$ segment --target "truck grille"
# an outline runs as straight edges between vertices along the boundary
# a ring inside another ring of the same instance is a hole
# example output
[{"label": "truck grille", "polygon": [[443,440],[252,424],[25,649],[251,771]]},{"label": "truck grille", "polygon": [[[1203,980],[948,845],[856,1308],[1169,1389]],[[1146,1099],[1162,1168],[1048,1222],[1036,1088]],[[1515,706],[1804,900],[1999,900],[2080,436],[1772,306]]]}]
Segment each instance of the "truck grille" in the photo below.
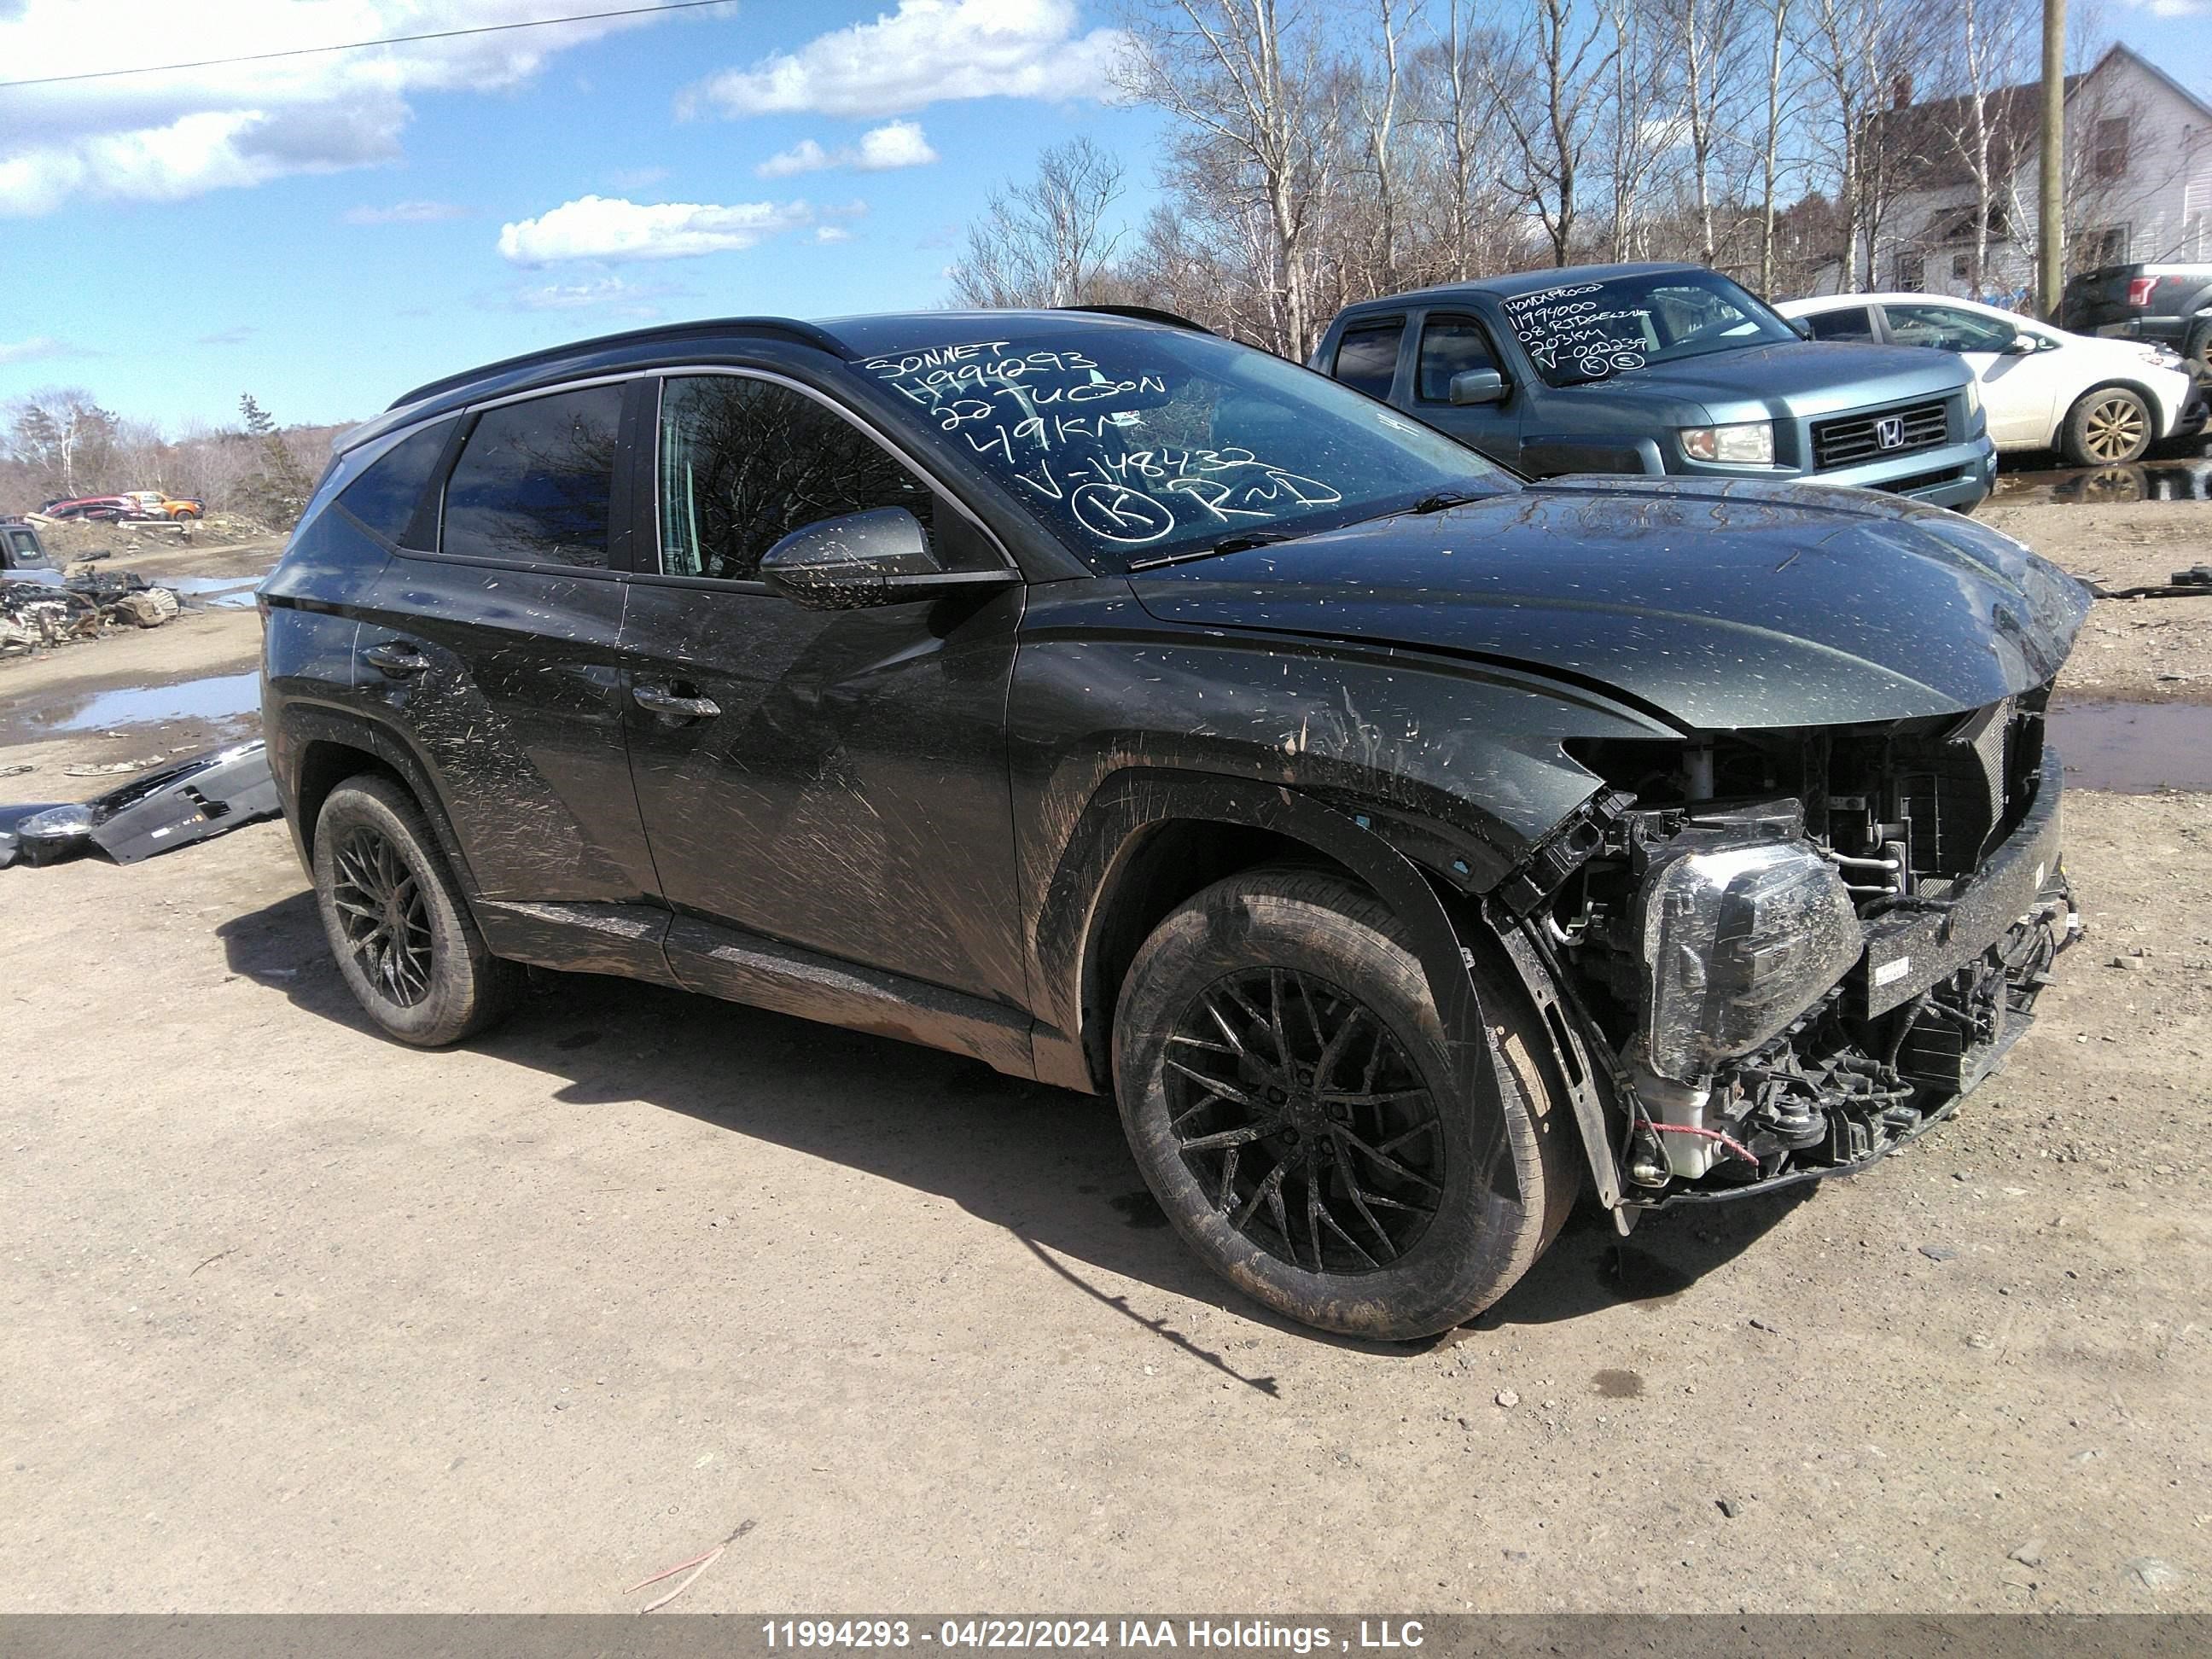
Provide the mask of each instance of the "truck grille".
[{"label": "truck grille", "polygon": [[[1812,440],[1814,470],[1824,471],[1942,446],[1948,439],[1948,401],[1941,399],[1898,409],[1842,416],[1813,423]],[[1895,441],[1885,443],[1886,435]]]}]

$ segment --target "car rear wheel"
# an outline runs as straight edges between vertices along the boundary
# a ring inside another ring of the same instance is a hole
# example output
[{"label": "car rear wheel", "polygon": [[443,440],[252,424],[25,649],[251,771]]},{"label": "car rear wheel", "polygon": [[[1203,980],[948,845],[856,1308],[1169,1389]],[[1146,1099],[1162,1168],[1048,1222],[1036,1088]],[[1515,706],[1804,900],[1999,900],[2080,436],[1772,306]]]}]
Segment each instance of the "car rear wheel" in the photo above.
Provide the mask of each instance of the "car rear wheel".
[{"label": "car rear wheel", "polygon": [[2122,465],[2139,459],[2153,441],[2152,421],[2147,404],[2139,394],[2125,387],[2108,386],[2094,390],[2079,399],[2069,412],[2063,427],[2061,447],[2067,459],[2074,465],[2086,466]]},{"label": "car rear wheel", "polygon": [[1562,1094],[1535,1061],[1541,1040],[1517,997],[1478,965],[1476,987],[1504,1061],[1498,1088],[1461,1093],[1427,980],[1392,913],[1375,897],[1331,872],[1284,868],[1257,871],[1214,884],[1168,917],[1142,948],[1123,986],[1115,1024],[1115,1086],[1125,1130],[1146,1183],[1184,1239],[1214,1271],[1279,1313],[1329,1331],[1389,1340],[1425,1337],[1462,1322],[1504,1294],[1558,1232],[1580,1184],[1577,1134]]},{"label": "car rear wheel", "polygon": [[328,942],[346,982],[365,1011],[386,1033],[412,1045],[434,1047],[453,1043],[486,1028],[507,1012],[519,988],[520,969],[489,953],[416,803],[396,781],[368,774],[349,779],[331,791],[316,819],[313,858],[315,891]]}]

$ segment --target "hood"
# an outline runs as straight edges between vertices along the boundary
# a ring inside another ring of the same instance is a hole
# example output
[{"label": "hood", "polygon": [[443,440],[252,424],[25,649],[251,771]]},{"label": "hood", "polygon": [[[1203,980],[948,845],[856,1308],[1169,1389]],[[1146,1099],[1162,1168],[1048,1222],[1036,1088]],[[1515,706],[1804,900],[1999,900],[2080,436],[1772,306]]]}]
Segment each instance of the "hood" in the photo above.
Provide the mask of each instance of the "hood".
[{"label": "hood", "polygon": [[1674,395],[1704,404],[1720,419],[1722,411],[1753,404],[1772,410],[1778,403],[1798,416],[1816,416],[1948,392],[1964,386],[1972,376],[1957,356],[1920,349],[1856,343],[1793,340],[1650,364],[1623,379],[1655,385]]},{"label": "hood", "polygon": [[2047,683],[2066,657],[2090,599],[2087,589],[2012,539],[1955,514],[1863,491],[1799,486],[1606,478],[1537,485],[1443,514],[1391,517],[1284,544],[1140,573],[1131,579],[1140,604],[1161,622],[1389,643],[1512,665],[1610,690],[1692,731],[1854,723],[1964,711]]}]

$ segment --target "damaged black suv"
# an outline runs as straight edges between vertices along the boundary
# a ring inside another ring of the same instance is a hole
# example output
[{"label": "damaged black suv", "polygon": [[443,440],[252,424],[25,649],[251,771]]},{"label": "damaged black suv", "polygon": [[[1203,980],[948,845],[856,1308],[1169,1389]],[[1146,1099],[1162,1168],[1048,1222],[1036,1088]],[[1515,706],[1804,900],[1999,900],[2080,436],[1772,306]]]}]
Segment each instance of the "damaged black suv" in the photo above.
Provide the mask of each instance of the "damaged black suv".
[{"label": "damaged black suv", "polygon": [[1053,312],[696,323],[574,344],[423,386],[344,440],[264,596],[270,755],[337,963],[365,1010],[400,1040],[452,1043],[508,1006],[521,963],[629,975],[964,1053],[1008,1073],[1115,1097],[1142,1174],[1191,1248],[1233,1283],[1288,1315],[1335,1331],[1407,1339],[1465,1321],[1516,1282],[1586,1188],[1619,1219],[1860,1168],[1942,1119],[2007,1053],[2076,920],[2060,861],[2059,764],[2043,740],[2046,698],[2088,601],[2084,589],[2004,536],[1948,513],[1864,492],[1606,477],[1525,483],[1414,421],[1304,369],[1153,315]]}]

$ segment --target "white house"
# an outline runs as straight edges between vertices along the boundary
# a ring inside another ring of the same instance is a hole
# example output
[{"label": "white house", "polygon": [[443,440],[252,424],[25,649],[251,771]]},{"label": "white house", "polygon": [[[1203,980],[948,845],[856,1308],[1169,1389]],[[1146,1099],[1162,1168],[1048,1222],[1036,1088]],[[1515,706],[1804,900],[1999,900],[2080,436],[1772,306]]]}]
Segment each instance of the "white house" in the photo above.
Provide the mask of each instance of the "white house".
[{"label": "white house", "polygon": [[[2024,309],[2033,294],[2037,246],[2040,86],[2032,83],[1995,90],[1984,100],[1989,144],[1988,237],[1976,283],[1976,222],[1984,193],[1975,179],[1972,105],[1966,96],[1901,105],[1878,116],[1869,127],[1870,164],[1882,185],[1873,235],[1873,269],[1847,285],[1833,266],[1823,272],[1818,292],[1848,286],[1940,293]],[[2087,72],[2069,77],[2065,97],[2068,271],[2132,262],[2212,261],[2212,105],[2131,49],[2116,45]]]}]

